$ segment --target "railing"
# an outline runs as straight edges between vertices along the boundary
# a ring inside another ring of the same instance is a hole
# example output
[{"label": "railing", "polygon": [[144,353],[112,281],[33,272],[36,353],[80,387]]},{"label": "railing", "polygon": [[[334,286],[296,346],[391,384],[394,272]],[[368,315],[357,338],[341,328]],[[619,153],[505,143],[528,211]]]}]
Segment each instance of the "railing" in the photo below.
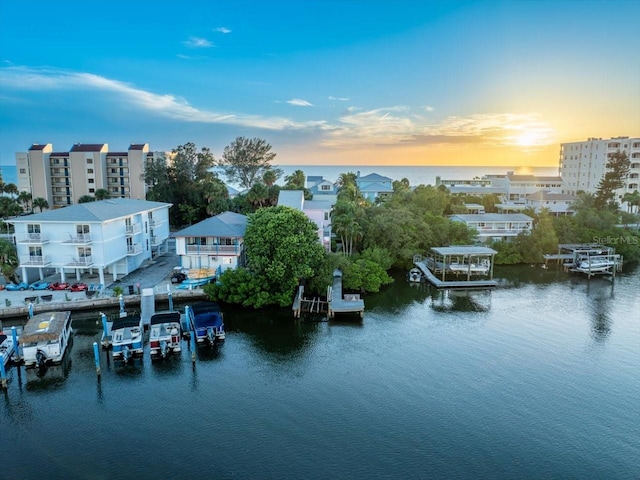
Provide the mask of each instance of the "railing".
[{"label": "railing", "polygon": [[131,225],[126,225],[126,234],[129,235],[135,235],[141,233],[141,228],[140,224],[135,224]]},{"label": "railing", "polygon": [[31,255],[27,256],[22,256],[20,260],[21,265],[40,266],[45,266],[50,264],[51,260],[49,256],[44,256]]},{"label": "railing", "polygon": [[88,267],[92,265],[93,265],[93,263],[92,256],[83,256],[85,257],[74,258],[70,261],[72,262],[67,263],[67,266],[80,267]]},{"label": "railing", "polygon": [[156,225],[156,221],[154,219],[150,218],[149,217],[148,222],[149,226],[151,227],[155,227]]},{"label": "railing", "polygon": [[37,244],[41,244],[48,243],[49,239],[47,235],[44,235],[40,233],[29,233],[24,237],[22,237],[17,240],[17,243]]},{"label": "railing", "polygon": [[236,255],[240,254],[241,249],[241,245],[186,245],[186,254],[206,254],[213,253],[217,255]]},{"label": "railing", "polygon": [[136,255],[142,252],[142,248],[141,244],[135,244],[131,245],[127,245],[127,255]]},{"label": "railing", "polygon": [[63,243],[68,244],[88,244],[92,242],[91,234],[77,234],[74,236],[71,234],[69,234],[70,239],[63,241]]},{"label": "railing", "polygon": [[526,232],[530,230],[530,228],[525,227],[517,229],[498,229],[475,227],[471,227],[477,229],[480,235],[495,235],[493,234],[502,235],[510,235],[515,236],[522,232]]}]

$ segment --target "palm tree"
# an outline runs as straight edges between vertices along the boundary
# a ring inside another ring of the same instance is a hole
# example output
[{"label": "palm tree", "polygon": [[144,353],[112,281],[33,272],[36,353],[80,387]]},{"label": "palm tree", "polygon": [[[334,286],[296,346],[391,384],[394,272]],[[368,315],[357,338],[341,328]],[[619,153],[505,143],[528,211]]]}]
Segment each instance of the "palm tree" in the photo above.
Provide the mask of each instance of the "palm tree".
[{"label": "palm tree", "polygon": [[40,209],[40,212],[42,212],[44,208],[48,209],[49,205],[47,200],[41,197],[38,197],[33,200],[33,207],[36,208],[36,207]]},{"label": "palm tree", "polygon": [[3,191],[13,197],[17,196],[19,193],[18,187],[13,183],[7,183],[9,184],[4,184],[4,186]]},{"label": "palm tree", "polygon": [[0,239],[0,273],[8,280],[14,283],[18,283],[15,272],[19,264],[16,250],[13,244],[4,239]]},{"label": "palm tree", "polygon": [[301,170],[295,170],[292,174],[285,177],[286,187],[291,189],[301,190],[305,188],[306,180],[305,173]]},{"label": "palm tree", "polygon": [[640,193],[637,189],[633,193],[629,192],[624,194],[622,201],[627,204],[627,210],[629,213],[633,213],[633,206],[637,214],[640,206]]},{"label": "palm tree", "polygon": [[104,200],[110,198],[110,196],[109,192],[105,189],[97,189],[95,192],[95,199],[99,201]]},{"label": "palm tree", "polygon": [[263,178],[262,179],[265,185],[270,188],[274,185],[278,178],[278,176],[277,171],[273,169],[269,169],[263,174]]},{"label": "palm tree", "polygon": [[27,212],[32,212],[33,209],[31,203],[32,197],[31,193],[24,191],[23,191],[18,194],[17,200],[22,206],[24,211]]}]

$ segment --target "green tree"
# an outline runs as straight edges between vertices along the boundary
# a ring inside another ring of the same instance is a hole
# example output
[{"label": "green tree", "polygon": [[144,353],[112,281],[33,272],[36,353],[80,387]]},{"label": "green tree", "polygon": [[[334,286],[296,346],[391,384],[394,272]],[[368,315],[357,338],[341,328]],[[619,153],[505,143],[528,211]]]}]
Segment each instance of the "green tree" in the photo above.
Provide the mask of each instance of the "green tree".
[{"label": "green tree", "polygon": [[606,165],[606,171],[597,188],[595,199],[595,205],[597,209],[608,208],[617,210],[618,206],[615,196],[617,190],[624,187],[624,182],[630,170],[630,161],[626,153],[618,151],[610,155]]},{"label": "green tree", "polygon": [[108,199],[110,196],[108,190],[104,189],[97,189],[95,192],[95,199],[99,201]]},{"label": "green tree", "polygon": [[4,239],[0,239],[0,272],[5,278],[7,280],[13,283],[20,283],[16,277],[15,272],[18,267],[19,263],[16,250],[13,244]]},{"label": "green tree", "polygon": [[241,269],[225,272],[219,285],[212,284],[205,289],[210,298],[229,302],[242,300],[243,305],[258,308],[270,305],[286,306],[290,305],[297,285],[300,279],[312,278],[321,264],[324,257],[324,250],[318,238],[316,225],[301,212],[287,207],[280,206],[263,208],[250,215],[245,235],[245,243],[248,271]]},{"label": "green tree", "polygon": [[285,188],[295,190],[301,190],[305,189],[306,181],[306,176],[302,170],[295,170],[293,173],[285,177]]},{"label": "green tree", "polygon": [[85,203],[92,202],[96,200],[95,197],[88,195],[83,195],[78,199],[78,203]]},{"label": "green tree", "polygon": [[262,180],[265,185],[270,188],[274,185],[280,176],[280,169],[276,169],[272,168],[266,171],[265,171],[262,177]]},{"label": "green tree", "polygon": [[25,212],[31,213],[33,211],[32,200],[32,194],[26,191],[21,191],[18,195],[16,200],[22,207]]},{"label": "green tree", "polygon": [[218,165],[222,170],[228,181],[239,184],[243,188],[248,189],[252,187],[256,182],[260,180],[267,171],[276,169],[269,163],[274,159],[276,155],[271,149],[271,145],[264,140],[259,138],[249,139],[245,137],[237,137],[233,142],[224,149],[221,160],[218,161]]},{"label": "green tree", "polygon": [[41,197],[38,197],[33,200],[33,207],[35,208],[39,208],[41,213],[44,209],[49,209],[49,205],[47,200]]},{"label": "green tree", "polygon": [[627,204],[627,210],[629,213],[633,213],[635,207],[635,213],[639,213],[640,207],[640,193],[637,189],[633,192],[628,192],[623,195],[622,201]]}]

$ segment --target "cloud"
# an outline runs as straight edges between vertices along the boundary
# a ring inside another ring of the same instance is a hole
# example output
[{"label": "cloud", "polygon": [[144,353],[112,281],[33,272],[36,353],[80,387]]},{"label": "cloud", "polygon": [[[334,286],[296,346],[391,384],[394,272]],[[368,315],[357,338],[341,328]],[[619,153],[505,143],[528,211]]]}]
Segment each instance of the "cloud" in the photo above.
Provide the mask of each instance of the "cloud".
[{"label": "cloud", "polygon": [[198,109],[190,105],[186,100],[170,94],[157,94],[138,88],[127,83],[88,73],[63,71],[52,69],[32,69],[16,67],[0,68],[0,83],[6,89],[39,91],[66,90],[76,93],[82,90],[97,91],[118,96],[122,107],[134,107],[167,118],[178,121],[233,125],[271,130],[304,129],[323,129],[331,128],[323,121],[315,121],[299,122],[286,118],[237,113],[223,113]]},{"label": "cloud", "polygon": [[204,38],[196,37],[190,37],[189,39],[183,42],[184,45],[190,48],[208,48],[213,47],[213,44],[208,40]]},{"label": "cloud", "polygon": [[345,101],[349,101],[349,98],[342,97],[338,97],[330,96],[327,98],[330,100]]},{"label": "cloud", "polygon": [[427,112],[433,112],[435,110],[434,107],[430,106],[429,107],[428,105],[424,107]]},{"label": "cloud", "polygon": [[309,107],[313,106],[311,103],[305,100],[301,99],[290,99],[292,100],[287,100],[286,103],[296,106]]},{"label": "cloud", "polygon": [[217,27],[219,28],[215,28],[214,31],[217,32],[224,34],[228,34],[232,32],[233,31],[225,27]]}]

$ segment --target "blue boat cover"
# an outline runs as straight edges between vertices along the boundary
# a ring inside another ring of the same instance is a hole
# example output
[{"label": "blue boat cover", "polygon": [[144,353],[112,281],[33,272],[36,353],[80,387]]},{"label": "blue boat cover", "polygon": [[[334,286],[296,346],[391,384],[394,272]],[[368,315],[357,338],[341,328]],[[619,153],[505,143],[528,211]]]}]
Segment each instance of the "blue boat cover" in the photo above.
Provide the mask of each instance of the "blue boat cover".
[{"label": "blue boat cover", "polygon": [[176,323],[180,323],[181,316],[179,312],[166,312],[162,313],[158,313],[153,315],[150,320],[151,325],[175,322]]},{"label": "blue boat cover", "polygon": [[111,329],[112,331],[124,328],[130,328],[140,326],[140,320],[141,322],[140,316],[128,316],[126,317],[118,318],[114,320]]}]

